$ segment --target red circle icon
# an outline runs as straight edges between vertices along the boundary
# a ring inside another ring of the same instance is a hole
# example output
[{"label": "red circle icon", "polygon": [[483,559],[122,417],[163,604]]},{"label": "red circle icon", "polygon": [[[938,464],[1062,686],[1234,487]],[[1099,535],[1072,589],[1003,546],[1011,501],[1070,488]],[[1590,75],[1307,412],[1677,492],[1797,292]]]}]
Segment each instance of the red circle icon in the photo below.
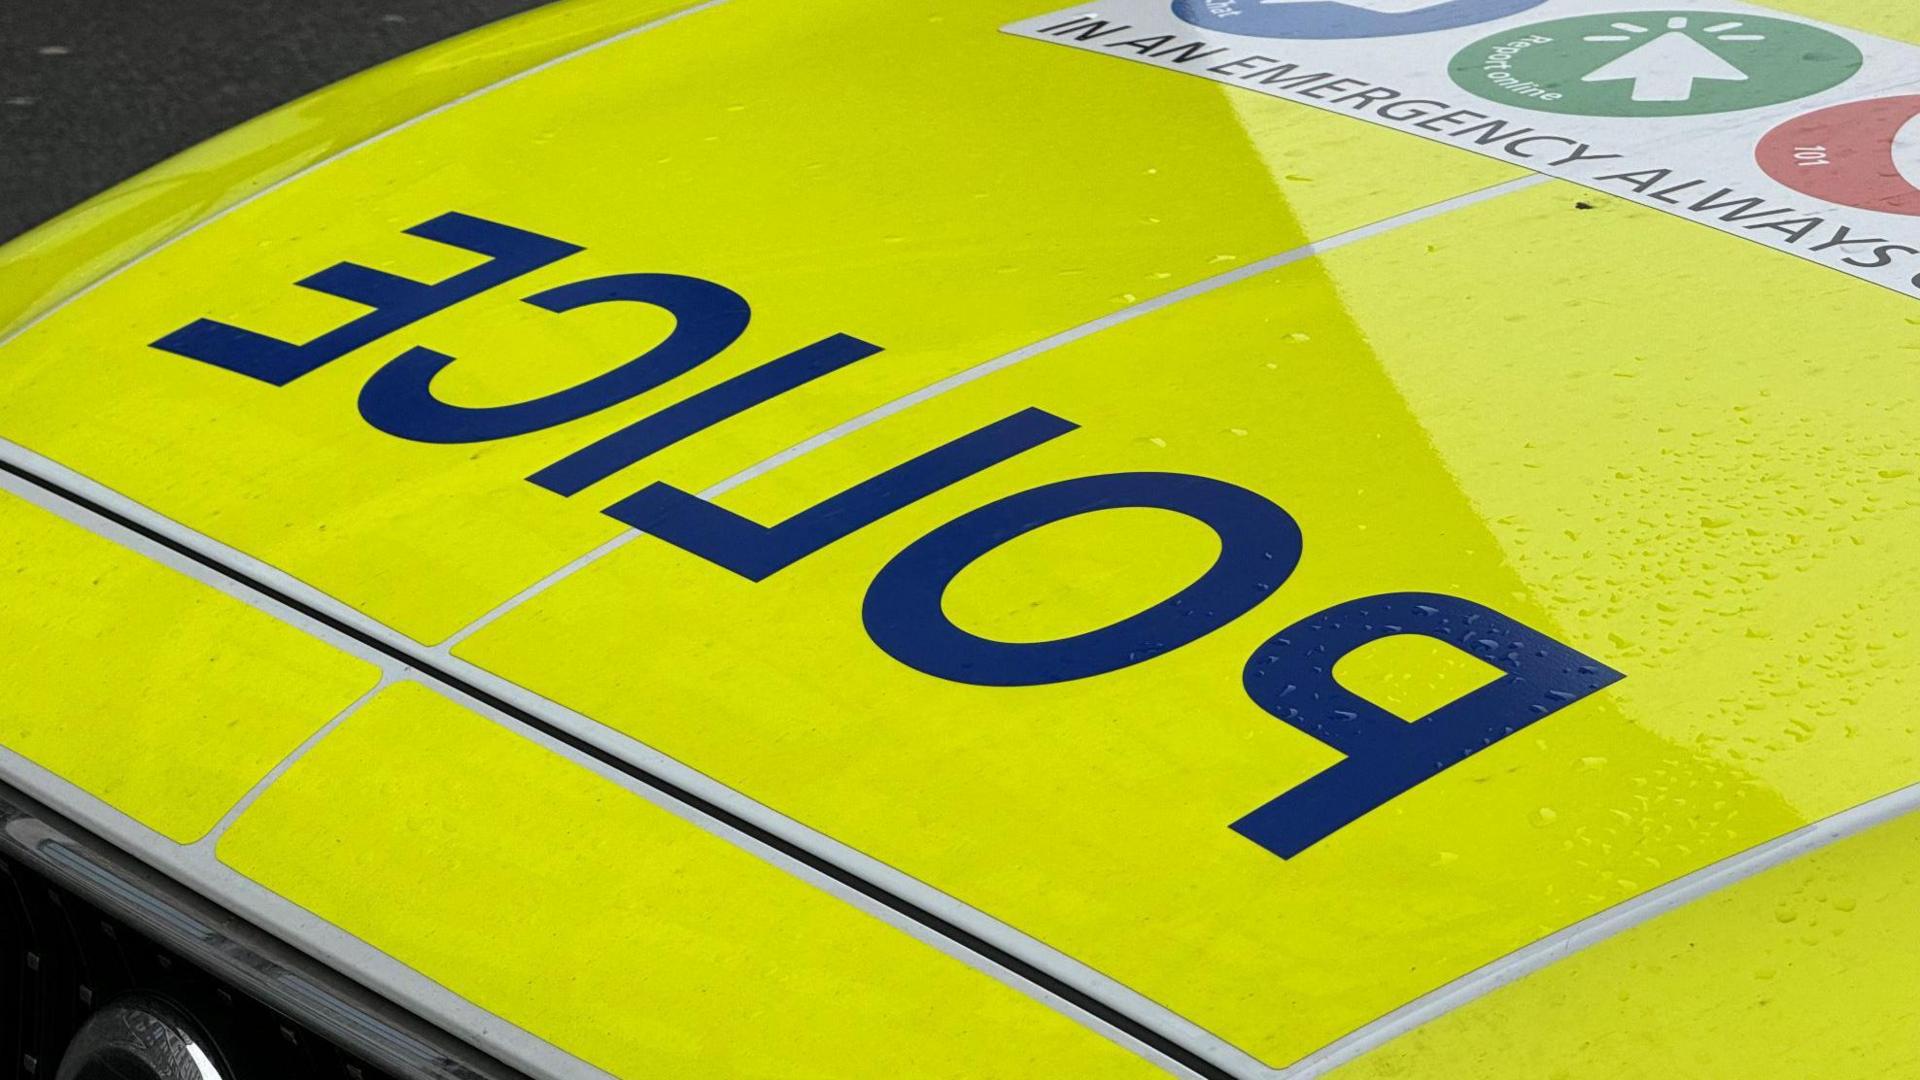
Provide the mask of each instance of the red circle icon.
[{"label": "red circle icon", "polygon": [[1835,204],[1888,213],[1920,217],[1920,95],[1909,95],[1837,105],[1798,117],[1775,128],[1763,139],[1755,153],[1759,164],[1773,179],[1804,194]]}]

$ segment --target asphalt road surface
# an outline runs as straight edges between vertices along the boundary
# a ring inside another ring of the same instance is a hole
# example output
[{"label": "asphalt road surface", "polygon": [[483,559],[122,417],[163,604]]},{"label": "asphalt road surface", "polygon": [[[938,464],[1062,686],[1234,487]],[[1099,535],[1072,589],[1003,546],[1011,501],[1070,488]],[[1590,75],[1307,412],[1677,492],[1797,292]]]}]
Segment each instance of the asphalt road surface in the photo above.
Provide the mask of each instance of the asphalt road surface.
[{"label": "asphalt road surface", "polygon": [[10,238],[88,197],[222,130],[374,64],[491,21],[537,6],[544,0],[0,0],[0,241]]}]

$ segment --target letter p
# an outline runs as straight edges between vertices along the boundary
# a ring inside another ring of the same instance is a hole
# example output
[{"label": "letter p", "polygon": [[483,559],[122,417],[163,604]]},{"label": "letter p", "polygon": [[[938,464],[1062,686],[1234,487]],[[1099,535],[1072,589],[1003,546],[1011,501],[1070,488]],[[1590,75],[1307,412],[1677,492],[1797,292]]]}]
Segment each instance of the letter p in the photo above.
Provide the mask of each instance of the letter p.
[{"label": "letter p", "polygon": [[[1347,755],[1344,759],[1233,823],[1233,830],[1283,859],[1290,858],[1422,782],[1537,721],[1622,679],[1622,674],[1514,620],[1473,602],[1437,594],[1399,593],[1348,601],[1294,624],[1264,642],[1247,663],[1242,682],[1252,700],[1275,717]],[[1331,675],[1335,662],[1367,643],[1401,634],[1418,634],[1447,643],[1502,670],[1504,676],[1409,723],[1339,685]]]}]

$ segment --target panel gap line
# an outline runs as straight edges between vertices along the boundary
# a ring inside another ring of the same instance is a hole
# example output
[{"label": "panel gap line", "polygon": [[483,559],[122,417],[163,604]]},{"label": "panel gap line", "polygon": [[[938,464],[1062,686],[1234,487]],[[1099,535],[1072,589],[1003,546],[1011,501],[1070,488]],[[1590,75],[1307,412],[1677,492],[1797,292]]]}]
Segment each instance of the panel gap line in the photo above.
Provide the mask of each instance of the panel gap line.
[{"label": "panel gap line", "polygon": [[[294,625],[310,624],[354,645],[356,649],[477,711],[499,717],[535,739],[619,775],[699,820],[704,828],[749,851],[771,851],[922,932],[930,933],[993,966],[1002,982],[1081,1024],[1128,1047],[1136,1045],[1189,1075],[1207,1080],[1249,1080],[1268,1071],[1246,1054],[1175,1013],[1019,931],[683,765],[632,738],[464,662],[424,656],[424,648],[320,592],[312,602],[301,595],[314,589],[277,571],[293,588],[267,582],[229,564],[236,554],[225,546],[89,480],[84,484],[125,509],[66,488],[16,460],[39,455],[0,438],[0,472],[206,570],[223,583],[220,590]],[[89,527],[96,534],[129,548],[103,528]],[[56,463],[44,462],[53,472],[70,472]]]},{"label": "panel gap line", "polygon": [[220,840],[236,821],[254,805],[260,797],[290,770],[309,752],[316,747],[352,716],[397,681],[398,677],[392,669],[383,668],[375,684],[329,719],[287,754],[242,795],[200,839],[186,846],[213,856]]}]

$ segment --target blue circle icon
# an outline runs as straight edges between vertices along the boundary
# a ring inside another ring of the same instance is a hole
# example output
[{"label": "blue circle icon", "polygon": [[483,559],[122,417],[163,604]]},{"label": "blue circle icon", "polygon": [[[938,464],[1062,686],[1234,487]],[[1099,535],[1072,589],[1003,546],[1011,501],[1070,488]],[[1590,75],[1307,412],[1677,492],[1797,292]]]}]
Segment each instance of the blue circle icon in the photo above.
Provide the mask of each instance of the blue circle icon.
[{"label": "blue circle icon", "polygon": [[1175,16],[1195,26],[1250,36],[1297,39],[1338,39],[1398,36],[1470,26],[1523,12],[1542,5],[1547,0],[1172,0]]}]

